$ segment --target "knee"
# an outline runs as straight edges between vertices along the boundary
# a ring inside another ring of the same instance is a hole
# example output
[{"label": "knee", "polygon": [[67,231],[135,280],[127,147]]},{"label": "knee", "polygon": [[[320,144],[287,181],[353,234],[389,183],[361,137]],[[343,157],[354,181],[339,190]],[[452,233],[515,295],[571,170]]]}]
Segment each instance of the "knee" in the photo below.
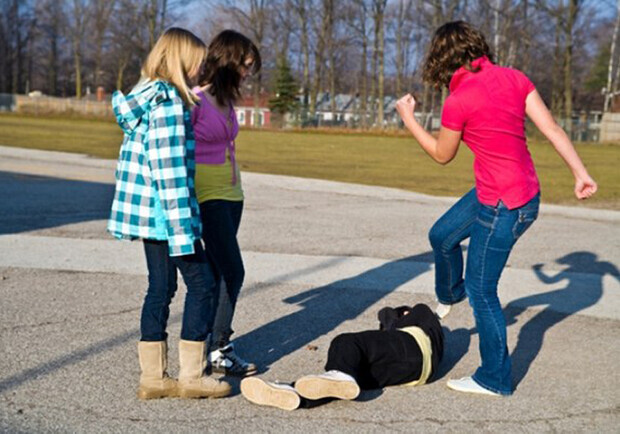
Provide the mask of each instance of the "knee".
[{"label": "knee", "polygon": [[428,237],[433,250],[444,250],[444,242],[446,237],[442,230],[441,231],[441,226],[437,224],[433,225],[429,232]]}]

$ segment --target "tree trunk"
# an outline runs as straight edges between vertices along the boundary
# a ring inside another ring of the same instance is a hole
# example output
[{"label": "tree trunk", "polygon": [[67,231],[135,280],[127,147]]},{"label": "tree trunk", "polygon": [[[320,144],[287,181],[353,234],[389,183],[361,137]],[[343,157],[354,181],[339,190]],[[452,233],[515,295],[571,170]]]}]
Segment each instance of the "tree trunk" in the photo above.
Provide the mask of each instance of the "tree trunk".
[{"label": "tree trunk", "polygon": [[561,68],[563,61],[561,42],[562,25],[563,5],[563,0],[560,0],[558,7],[558,14],[556,22],[554,56],[553,62],[552,85],[552,101],[551,105],[553,114],[557,117],[561,117],[562,107],[562,98],[560,92],[561,87],[560,84]]},{"label": "tree trunk", "polygon": [[336,121],[336,114],[337,109],[336,104],[336,84],[335,77],[336,73],[335,54],[334,25],[334,0],[326,0],[326,11],[328,15],[327,22],[326,41],[329,63],[328,78],[330,98],[330,109],[332,116],[332,122]]},{"label": "tree trunk", "polygon": [[303,103],[302,120],[306,120],[308,113],[310,78],[310,58],[309,47],[308,24],[306,5],[305,0],[301,0],[297,7],[298,13],[298,18],[301,31],[301,47],[303,59],[302,85]]},{"label": "tree trunk", "polygon": [[82,96],[82,81],[81,60],[81,55],[79,51],[79,47],[75,46],[78,44],[74,44],[74,58],[75,80],[75,95],[79,100]]},{"label": "tree trunk", "polygon": [[317,46],[315,52],[315,65],[314,78],[311,93],[310,112],[312,117],[316,118],[317,114],[318,98],[321,88],[321,78],[323,67],[327,33],[329,29],[329,25],[330,15],[328,11],[330,0],[322,0],[322,13],[323,11],[321,26],[319,33],[317,36]]},{"label": "tree trunk", "polygon": [[396,32],[396,84],[395,88],[396,92],[396,96],[399,97],[402,95],[402,87],[404,55],[403,54],[403,41],[404,13],[405,10],[404,3],[405,0],[399,0],[398,9]]},{"label": "tree trunk", "polygon": [[521,63],[521,67],[526,73],[529,69],[529,66],[531,58],[530,53],[531,39],[531,35],[529,31],[529,27],[528,8],[529,1],[524,1],[522,7],[523,5],[523,35],[522,39],[523,45],[523,59]]},{"label": "tree trunk", "polygon": [[495,0],[495,4],[493,8],[494,18],[493,24],[494,38],[494,49],[497,63],[501,65],[500,44],[500,24],[499,26],[500,18],[500,0]]},{"label": "tree trunk", "polygon": [[564,76],[564,92],[565,106],[566,128],[567,133],[570,137],[572,130],[572,100],[573,96],[572,87],[572,70],[573,62],[572,58],[573,46],[573,29],[578,11],[579,4],[579,0],[569,0],[565,39],[566,40],[565,53]]},{"label": "tree trunk", "polygon": [[378,120],[379,128],[384,128],[384,52],[385,42],[384,19],[384,13],[387,0],[378,0],[377,22],[379,31],[378,34],[379,39],[377,56],[378,66],[378,98],[379,102],[378,111]]},{"label": "tree trunk", "polygon": [[[618,32],[620,25],[620,0],[617,0],[617,15],[612,39],[611,44],[610,53],[610,57],[608,69],[608,73],[605,97],[604,104],[604,112],[606,112],[610,109],[610,105],[613,95],[614,87],[618,87],[617,78],[616,81],[615,86],[612,85],[614,65],[615,61]],[[620,65],[618,65],[617,70],[620,70]]]}]

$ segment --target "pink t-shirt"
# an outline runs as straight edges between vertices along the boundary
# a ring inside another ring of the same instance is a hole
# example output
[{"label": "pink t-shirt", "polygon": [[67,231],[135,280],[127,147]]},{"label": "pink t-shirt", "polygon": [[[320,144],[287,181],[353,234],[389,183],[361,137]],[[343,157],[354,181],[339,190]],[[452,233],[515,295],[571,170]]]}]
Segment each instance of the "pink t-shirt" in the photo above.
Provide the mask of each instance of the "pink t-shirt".
[{"label": "pink t-shirt", "polygon": [[496,206],[500,200],[510,209],[518,208],[526,203],[538,193],[540,188],[533,162],[527,146],[525,134],[525,101],[528,94],[536,88],[521,71],[494,65],[486,56],[472,61],[472,68],[480,68],[479,72],[471,72],[462,67],[455,72],[450,83],[450,94],[446,100],[443,109],[441,123],[443,127],[456,131],[462,131],[462,139],[474,154],[474,168],[477,196],[480,203]]}]

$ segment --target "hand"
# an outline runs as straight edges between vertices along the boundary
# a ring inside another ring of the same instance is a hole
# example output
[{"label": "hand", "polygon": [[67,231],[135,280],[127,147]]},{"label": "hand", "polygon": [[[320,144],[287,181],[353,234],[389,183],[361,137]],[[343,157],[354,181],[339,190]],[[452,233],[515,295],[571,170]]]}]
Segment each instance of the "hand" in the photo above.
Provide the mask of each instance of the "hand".
[{"label": "hand", "polygon": [[581,200],[586,199],[592,196],[596,192],[598,187],[595,181],[586,173],[585,175],[582,175],[575,178],[575,187],[574,192],[576,197]]},{"label": "hand", "polygon": [[416,103],[415,98],[411,94],[407,94],[399,99],[396,104],[396,108],[401,118],[404,122],[408,119],[412,118],[415,109]]}]

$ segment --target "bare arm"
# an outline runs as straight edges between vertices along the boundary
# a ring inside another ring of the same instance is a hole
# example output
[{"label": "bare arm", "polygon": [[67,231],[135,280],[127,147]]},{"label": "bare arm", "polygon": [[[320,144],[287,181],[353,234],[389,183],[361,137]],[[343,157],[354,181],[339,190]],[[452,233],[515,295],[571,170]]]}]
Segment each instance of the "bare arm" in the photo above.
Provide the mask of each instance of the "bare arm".
[{"label": "bare arm", "polygon": [[461,132],[441,127],[438,138],[436,139],[420,125],[414,116],[415,100],[411,94],[408,94],[397,101],[396,108],[405,125],[427,154],[437,162],[441,164],[447,164],[454,158],[457,152],[461,137]]},{"label": "bare arm", "polygon": [[573,174],[575,181],[575,194],[578,199],[586,199],[592,196],[597,190],[597,184],[589,175],[584,165],[569,138],[564,131],[555,121],[538,92],[534,90],[526,97],[526,113],[543,134],[552,144],[557,152],[563,159]]}]

